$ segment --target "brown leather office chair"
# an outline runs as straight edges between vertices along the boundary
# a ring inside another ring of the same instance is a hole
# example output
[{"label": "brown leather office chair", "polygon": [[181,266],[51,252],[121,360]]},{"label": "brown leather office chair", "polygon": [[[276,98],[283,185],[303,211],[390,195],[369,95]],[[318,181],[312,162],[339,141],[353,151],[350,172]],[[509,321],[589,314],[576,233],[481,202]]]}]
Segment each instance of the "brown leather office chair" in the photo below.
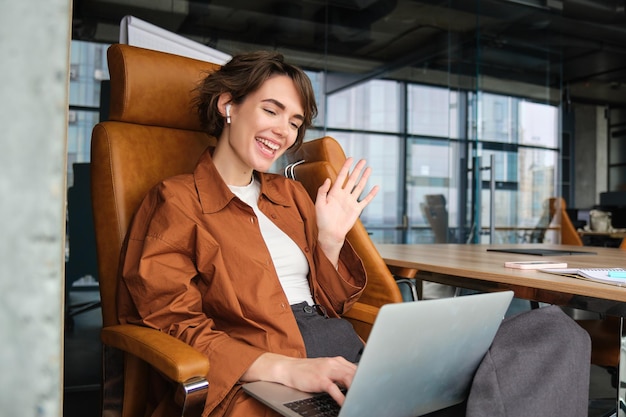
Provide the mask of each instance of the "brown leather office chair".
[{"label": "brown leather office chair", "polygon": [[581,238],[573,224],[566,210],[566,201],[561,197],[554,197],[549,199],[549,205],[551,224],[555,224],[560,225],[560,244],[569,245],[584,246]]},{"label": "brown leather office chair", "polygon": [[[412,281],[418,271],[408,268],[389,268],[381,257],[361,221],[358,220],[347,236],[347,239],[363,261],[368,277],[368,283],[359,302],[343,316],[350,320],[357,331],[364,339],[368,336],[379,307],[388,303],[402,302],[403,298],[397,283],[415,285]],[[325,137],[305,142],[297,152],[287,155],[291,163],[286,170],[286,175],[299,180],[304,186],[311,197],[315,201],[317,190],[326,178],[335,180],[339,171],[346,159],[345,153],[338,142],[331,137]],[[418,289],[413,290],[413,298],[419,298]]]},{"label": "brown leather office chair", "polygon": [[[191,91],[206,71],[216,70],[216,65],[182,57],[123,45],[112,45],[108,51],[108,61],[111,78],[110,120],[97,124],[93,129],[91,154],[92,198],[103,322],[101,337],[104,344],[103,395],[103,415],[142,416],[146,415],[147,381],[151,367],[178,386],[177,401],[186,415],[199,414],[203,407],[207,391],[206,375],[209,368],[208,359],[185,343],[157,330],[131,325],[120,325],[117,320],[116,299],[117,276],[120,251],[130,220],[143,197],[152,186],[169,176],[192,171],[200,155],[215,139],[202,132],[191,102]],[[114,383],[123,380],[123,388]]]}]

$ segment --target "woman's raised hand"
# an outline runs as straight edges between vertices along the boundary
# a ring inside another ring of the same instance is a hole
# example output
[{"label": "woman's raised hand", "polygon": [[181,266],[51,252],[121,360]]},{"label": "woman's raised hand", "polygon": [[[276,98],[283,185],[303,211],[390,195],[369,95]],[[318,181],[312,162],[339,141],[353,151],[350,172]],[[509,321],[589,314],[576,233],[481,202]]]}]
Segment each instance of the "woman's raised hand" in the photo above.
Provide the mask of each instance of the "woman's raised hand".
[{"label": "woman's raised hand", "polygon": [[360,160],[351,172],[350,171],[353,162],[353,158],[348,158],[340,170],[335,182],[331,185],[332,180],[328,179],[319,187],[315,204],[319,234],[318,239],[322,249],[331,262],[337,266],[340,251],[342,247],[347,233],[352,227],[364,209],[378,193],[379,187],[375,186],[362,198],[361,198],[372,169],[366,166],[366,160]]}]

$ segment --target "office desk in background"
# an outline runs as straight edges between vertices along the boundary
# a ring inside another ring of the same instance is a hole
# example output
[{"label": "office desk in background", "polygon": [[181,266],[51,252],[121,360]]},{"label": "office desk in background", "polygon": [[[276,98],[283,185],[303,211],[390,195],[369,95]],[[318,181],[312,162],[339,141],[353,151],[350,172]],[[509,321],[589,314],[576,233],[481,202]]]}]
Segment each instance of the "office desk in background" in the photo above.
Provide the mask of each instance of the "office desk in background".
[{"label": "office desk in background", "polygon": [[[397,244],[377,244],[377,248],[387,264],[394,266],[418,269],[417,279],[482,291],[513,290],[518,298],[581,309],[621,317],[623,327],[623,319],[626,315],[626,287],[622,287],[528,270],[505,268],[503,263],[507,261],[540,260],[554,260],[568,263],[568,267],[577,268],[626,267],[626,251],[614,248],[537,244],[512,244],[508,245],[424,244],[407,245]],[[543,256],[486,251],[490,248],[535,248],[595,252],[594,254]],[[626,359],[625,352],[622,348],[619,370],[619,385],[617,395],[617,416],[626,417]],[[616,344],[621,337],[622,346],[626,346],[626,333],[623,329],[621,334],[616,335]]]},{"label": "office desk in background", "polygon": [[[626,288],[544,273],[534,270],[519,270],[504,267],[504,262],[539,259],[566,262],[570,268],[626,267],[626,251],[613,248],[538,244],[509,244],[505,245],[463,244],[417,244],[413,245],[393,244],[377,244],[377,248],[388,265],[418,269],[418,279],[459,287],[485,291],[512,289],[518,298],[576,308],[619,316],[626,316]],[[541,248],[593,252],[597,254],[546,256],[537,256],[486,251],[490,248]]]},{"label": "office desk in background", "polygon": [[626,232],[622,229],[611,232],[596,232],[580,230],[578,232],[585,246],[599,246],[610,247],[615,248],[620,246],[626,236]]}]

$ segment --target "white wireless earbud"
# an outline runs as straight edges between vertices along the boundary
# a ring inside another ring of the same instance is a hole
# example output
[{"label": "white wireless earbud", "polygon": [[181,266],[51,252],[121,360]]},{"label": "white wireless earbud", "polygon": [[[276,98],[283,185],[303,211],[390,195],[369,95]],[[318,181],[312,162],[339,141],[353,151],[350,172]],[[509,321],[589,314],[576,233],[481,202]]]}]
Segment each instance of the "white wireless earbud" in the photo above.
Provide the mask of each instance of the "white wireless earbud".
[{"label": "white wireless earbud", "polygon": [[229,125],[231,123],[230,110],[231,106],[230,104],[226,104],[225,108],[226,116],[226,121]]}]

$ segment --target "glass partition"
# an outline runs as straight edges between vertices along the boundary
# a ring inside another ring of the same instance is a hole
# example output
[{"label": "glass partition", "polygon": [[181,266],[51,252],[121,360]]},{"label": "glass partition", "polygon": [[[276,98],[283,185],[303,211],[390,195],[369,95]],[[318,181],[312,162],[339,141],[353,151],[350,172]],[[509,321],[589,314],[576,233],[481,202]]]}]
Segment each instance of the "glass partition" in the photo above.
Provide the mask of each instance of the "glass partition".
[{"label": "glass partition", "polygon": [[[328,89],[322,101],[326,111],[324,129],[327,134],[338,136],[347,147],[347,154],[375,161],[374,169],[383,169],[385,195],[363,214],[363,221],[377,241],[405,243],[452,242],[518,242],[539,241],[547,224],[544,211],[546,199],[558,195],[560,176],[560,47],[538,41],[531,44],[515,42],[515,32],[527,20],[546,12],[534,5],[523,2],[501,2],[502,10],[494,11],[492,2],[446,1],[424,10],[435,24],[421,27],[422,35],[431,38],[432,53],[418,51],[400,67],[390,63],[388,71],[341,89]],[[394,140],[384,139],[385,147],[394,142],[393,151],[372,145],[383,138],[379,134],[396,136]],[[393,163],[397,176],[393,178],[381,156],[397,158]],[[445,225],[446,233],[436,232],[441,223]],[[417,23],[427,16],[415,17]]]},{"label": "glass partition", "polygon": [[[271,47],[285,54],[286,59],[307,69],[318,100],[319,114],[306,139],[329,135],[336,137],[350,156],[367,159],[375,172],[370,183],[382,186],[381,193],[361,217],[375,241],[408,243],[441,241],[441,234],[434,230],[431,215],[445,216],[446,242],[530,241],[537,238],[536,229],[545,223],[543,211],[545,199],[558,195],[561,187],[560,153],[561,149],[561,46],[553,37],[546,41],[551,19],[563,13],[559,8],[533,1],[448,0],[437,2],[385,2],[387,18],[364,19],[370,15],[364,9],[351,14],[351,23],[332,19],[334,6],[328,4],[314,25],[319,51],[305,51],[288,46],[288,38],[275,39]],[[99,81],[106,78],[106,44],[73,41],[68,150],[70,181],[72,162],[88,161],[90,129],[99,120]],[[228,53],[269,46],[232,43],[220,43]],[[284,163],[282,159],[271,170],[281,173]],[[443,209],[429,207],[429,203],[445,202]],[[367,49],[369,43],[386,46],[377,50]],[[494,166],[489,166],[493,154]]]}]

